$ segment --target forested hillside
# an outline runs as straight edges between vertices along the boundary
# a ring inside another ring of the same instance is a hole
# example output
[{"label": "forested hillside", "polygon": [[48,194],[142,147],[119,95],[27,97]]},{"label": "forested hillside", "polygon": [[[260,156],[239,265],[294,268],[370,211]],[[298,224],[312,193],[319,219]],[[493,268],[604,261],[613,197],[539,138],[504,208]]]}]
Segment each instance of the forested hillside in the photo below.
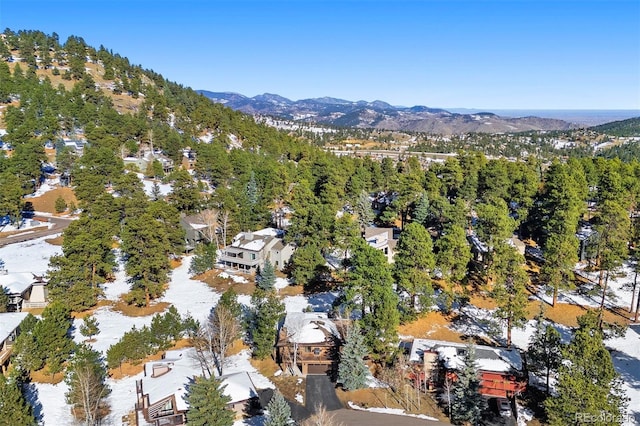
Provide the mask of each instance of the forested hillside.
[{"label": "forested hillside", "polygon": [[635,118],[631,118],[626,120],[616,121],[592,127],[590,129],[597,132],[619,137],[640,137],[640,116]]}]

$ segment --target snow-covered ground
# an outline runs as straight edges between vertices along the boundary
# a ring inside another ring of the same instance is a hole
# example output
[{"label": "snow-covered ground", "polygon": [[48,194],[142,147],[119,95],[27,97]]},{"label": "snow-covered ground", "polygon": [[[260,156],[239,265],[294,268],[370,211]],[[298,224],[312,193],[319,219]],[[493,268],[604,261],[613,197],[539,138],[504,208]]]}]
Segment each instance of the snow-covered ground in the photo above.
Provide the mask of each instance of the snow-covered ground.
[{"label": "snow-covered ground", "polygon": [[[161,300],[174,305],[181,315],[190,315],[197,320],[204,321],[221,296],[202,282],[190,279],[188,273],[191,257],[185,257],[181,265],[173,270],[168,288]],[[105,353],[108,348],[119,340],[125,332],[130,330],[132,326],[140,327],[150,324],[152,316],[136,317],[127,317],[108,306],[102,306],[95,311],[94,316],[98,321],[100,332],[91,344],[95,349]],[[7,246],[0,249],[0,256],[9,268],[16,270],[21,267],[40,272],[46,272],[49,256],[60,253],[60,247],[52,246],[40,239],[29,242]],[[48,384],[36,384],[37,396],[40,406],[37,411],[45,425],[73,425],[73,419],[63,396],[68,389],[65,382],[54,385]],[[123,416],[133,410],[135,401],[135,382],[142,377],[142,373],[118,380],[108,379],[108,383],[112,390],[108,400],[112,411],[105,424],[119,425]],[[229,358],[229,364],[224,373],[247,371],[257,388],[274,387],[273,383],[257,371],[249,362],[250,352],[246,350]],[[115,274],[115,281],[104,285],[105,298],[115,301],[130,289],[121,264],[120,270]],[[74,320],[73,339],[79,342],[85,339],[77,331],[82,320]]]},{"label": "snow-covered ground", "polygon": [[[173,270],[168,288],[161,301],[173,304],[182,315],[190,315],[197,320],[204,320],[221,296],[204,283],[190,278],[188,272],[191,257],[184,257],[181,265]],[[611,349],[615,366],[623,380],[623,387],[630,399],[628,413],[640,419],[640,326],[630,326],[624,337],[607,340],[605,344]],[[10,272],[32,272],[40,274],[46,272],[50,256],[61,254],[61,247],[47,244],[44,237],[36,240],[11,245],[0,248],[0,257]],[[152,316],[140,317],[126,317],[107,306],[95,310],[95,316],[99,323],[100,332],[92,344],[95,349],[104,352],[134,325],[138,327],[150,324]],[[506,338],[504,327],[496,322],[493,311],[472,306],[467,306],[461,309],[462,319],[451,325],[453,329],[462,333],[486,338],[499,344],[505,344]],[[36,384],[37,396],[40,405],[37,409],[46,425],[65,425],[74,423],[63,397],[68,387],[63,382],[56,385]],[[122,417],[132,410],[135,400],[135,382],[142,374],[118,380],[109,379],[108,383],[113,391],[108,399],[113,412],[105,424],[120,424]],[[328,312],[338,295],[337,291],[308,295],[287,296],[283,299],[287,312],[320,311]],[[622,275],[609,279],[610,290],[606,302],[607,306],[618,306],[628,308],[631,301],[631,285],[635,276],[630,265],[625,265]],[[243,351],[231,358],[227,372],[248,371],[257,388],[273,387],[272,383],[258,372],[249,362],[249,351]],[[105,299],[115,301],[130,289],[121,264],[113,282],[104,286]],[[599,296],[586,296],[578,290],[561,292],[560,300],[591,306],[598,306]],[[513,345],[525,350],[535,327],[535,320],[530,320],[523,329],[514,329],[512,333]],[[555,324],[565,341],[569,341],[571,334],[570,328]],[[247,420],[245,425],[261,425],[262,417]],[[289,283],[280,277],[276,282],[276,288],[285,288]],[[250,307],[250,296],[240,295],[239,302]],[[84,340],[77,331],[79,324],[76,320],[74,334],[76,341]],[[237,282],[244,281],[233,274],[230,278]],[[545,300],[546,294],[539,294],[540,299]],[[236,426],[243,425],[237,421]]]}]

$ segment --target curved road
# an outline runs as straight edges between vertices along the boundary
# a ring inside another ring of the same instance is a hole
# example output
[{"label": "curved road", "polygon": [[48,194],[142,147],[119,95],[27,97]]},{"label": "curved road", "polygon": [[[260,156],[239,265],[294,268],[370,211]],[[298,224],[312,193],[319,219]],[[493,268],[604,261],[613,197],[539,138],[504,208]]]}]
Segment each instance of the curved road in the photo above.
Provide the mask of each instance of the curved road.
[{"label": "curved road", "polygon": [[57,217],[47,217],[45,218],[54,225],[49,229],[38,229],[40,230],[25,229],[24,232],[17,233],[12,235],[0,238],[0,247],[2,247],[10,244],[23,242],[43,237],[59,234],[65,230],[74,219]]}]

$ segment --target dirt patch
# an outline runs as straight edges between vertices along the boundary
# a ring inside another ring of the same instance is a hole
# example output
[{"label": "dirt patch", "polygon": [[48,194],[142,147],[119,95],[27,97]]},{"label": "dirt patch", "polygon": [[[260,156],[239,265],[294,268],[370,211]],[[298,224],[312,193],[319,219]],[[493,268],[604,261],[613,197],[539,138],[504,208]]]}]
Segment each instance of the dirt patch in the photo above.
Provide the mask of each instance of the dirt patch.
[{"label": "dirt patch", "polygon": [[72,189],[68,187],[59,187],[45,193],[38,197],[28,198],[24,200],[32,203],[35,210],[38,211],[55,214],[55,202],[58,197],[62,197],[66,201],[67,205],[74,204],[77,206],[78,202]]},{"label": "dirt patch", "polygon": [[62,246],[63,242],[63,237],[64,236],[60,235],[58,237],[45,239],[45,242],[49,243],[49,244],[58,246]]},{"label": "dirt patch", "polygon": [[[411,414],[422,414],[436,418],[442,421],[448,421],[447,418],[438,406],[435,400],[428,394],[421,393],[418,397],[415,393],[409,404],[404,394],[394,392],[388,388],[367,388],[354,391],[345,391],[337,388],[336,392],[338,397],[346,408],[349,401],[363,408],[397,408],[402,409]],[[410,393],[413,390],[408,389]]]},{"label": "dirt patch", "polygon": [[405,324],[399,326],[399,335],[412,336],[416,338],[426,338],[438,340],[443,340],[455,342],[463,342],[462,335],[448,327],[453,318],[449,316],[445,316],[441,311],[432,311],[412,322]]},{"label": "dirt patch", "polygon": [[36,371],[30,372],[30,377],[33,382],[40,383],[53,384],[57,384],[63,381],[64,377],[64,373],[60,372],[52,376],[47,370],[46,365],[43,369]]},{"label": "dirt patch", "polygon": [[304,294],[304,290],[303,286],[295,285],[289,285],[289,286],[282,288],[278,290],[278,294],[282,297],[289,296],[295,296]]},{"label": "dirt patch", "polygon": [[238,339],[233,342],[233,343],[231,347],[228,352],[227,356],[231,356],[236,355],[242,351],[245,350],[249,350],[250,348],[242,339]]},{"label": "dirt patch", "polygon": [[143,307],[137,307],[137,306],[128,304],[122,300],[120,300],[113,305],[113,310],[121,313],[126,316],[135,317],[146,316],[162,312],[168,308],[170,304],[166,302],[161,302],[153,303],[149,306]]},{"label": "dirt patch", "polygon": [[232,287],[237,294],[250,295],[254,293],[256,287],[255,284],[255,279],[253,276],[244,274],[237,274],[249,281],[245,283],[237,283],[230,278],[220,276],[222,271],[215,269],[213,269],[202,274],[195,276],[194,279],[204,282],[218,292],[223,293]]},{"label": "dirt patch", "polygon": [[[545,305],[544,316],[548,319],[556,323],[571,327],[577,327],[577,318],[587,312],[587,308],[572,304],[558,303],[553,307],[541,301],[531,301],[528,307],[528,318],[532,320],[539,312],[541,303]],[[626,315],[618,312],[613,312],[609,310],[604,310],[604,321],[607,322],[621,324],[629,324],[630,322]]]}]

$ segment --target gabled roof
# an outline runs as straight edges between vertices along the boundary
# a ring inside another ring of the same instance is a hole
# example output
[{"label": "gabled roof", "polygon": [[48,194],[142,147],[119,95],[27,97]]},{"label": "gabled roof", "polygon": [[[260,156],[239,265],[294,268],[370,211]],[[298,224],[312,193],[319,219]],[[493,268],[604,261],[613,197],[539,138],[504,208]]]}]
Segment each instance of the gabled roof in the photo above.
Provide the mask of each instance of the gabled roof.
[{"label": "gabled roof", "polygon": [[[166,352],[164,359],[148,362],[144,365],[145,376],[142,380],[144,393],[149,395],[149,403],[153,404],[164,399],[171,396],[175,397],[177,411],[183,411],[188,409],[188,405],[185,398],[187,392],[186,387],[189,382],[191,377],[201,375],[202,371],[199,364],[194,357],[189,356],[190,349],[188,350]],[[156,377],[151,377],[154,365],[158,366],[165,365],[169,367],[171,371]]]},{"label": "gabled roof", "polygon": [[340,334],[335,323],[329,319],[326,313],[316,312],[291,312],[286,315],[284,323],[282,327],[286,328],[288,340],[299,344],[320,343],[326,342],[327,338],[334,337],[341,338]]},{"label": "gabled roof", "polygon": [[0,286],[4,287],[8,289],[10,294],[21,295],[31,287],[35,280],[33,274],[29,273],[8,273],[6,274],[0,274]]},{"label": "gabled roof", "polygon": [[28,313],[24,312],[13,312],[9,313],[0,313],[0,343],[5,341],[13,331],[17,329],[22,321],[27,317]]},{"label": "gabled roof", "polygon": [[282,241],[278,237],[283,232],[274,228],[266,228],[261,230],[250,232],[241,232],[234,237],[231,247],[257,252],[259,252],[269,245],[274,244],[279,241]]},{"label": "gabled roof", "polygon": [[232,373],[218,377],[222,382],[222,386],[224,386],[223,393],[231,398],[229,402],[231,404],[244,401],[258,396],[258,394],[254,384],[247,372],[243,371],[243,372]]},{"label": "gabled roof", "polygon": [[[433,352],[438,354],[438,358],[442,361],[447,369],[456,370],[462,368],[464,354],[467,348],[467,344],[451,342],[423,339],[414,339],[411,348],[410,361],[415,362],[422,362],[424,352]],[[501,347],[496,347],[480,345],[473,345],[479,370],[498,372],[522,371],[523,365],[520,353],[517,349]]]}]

